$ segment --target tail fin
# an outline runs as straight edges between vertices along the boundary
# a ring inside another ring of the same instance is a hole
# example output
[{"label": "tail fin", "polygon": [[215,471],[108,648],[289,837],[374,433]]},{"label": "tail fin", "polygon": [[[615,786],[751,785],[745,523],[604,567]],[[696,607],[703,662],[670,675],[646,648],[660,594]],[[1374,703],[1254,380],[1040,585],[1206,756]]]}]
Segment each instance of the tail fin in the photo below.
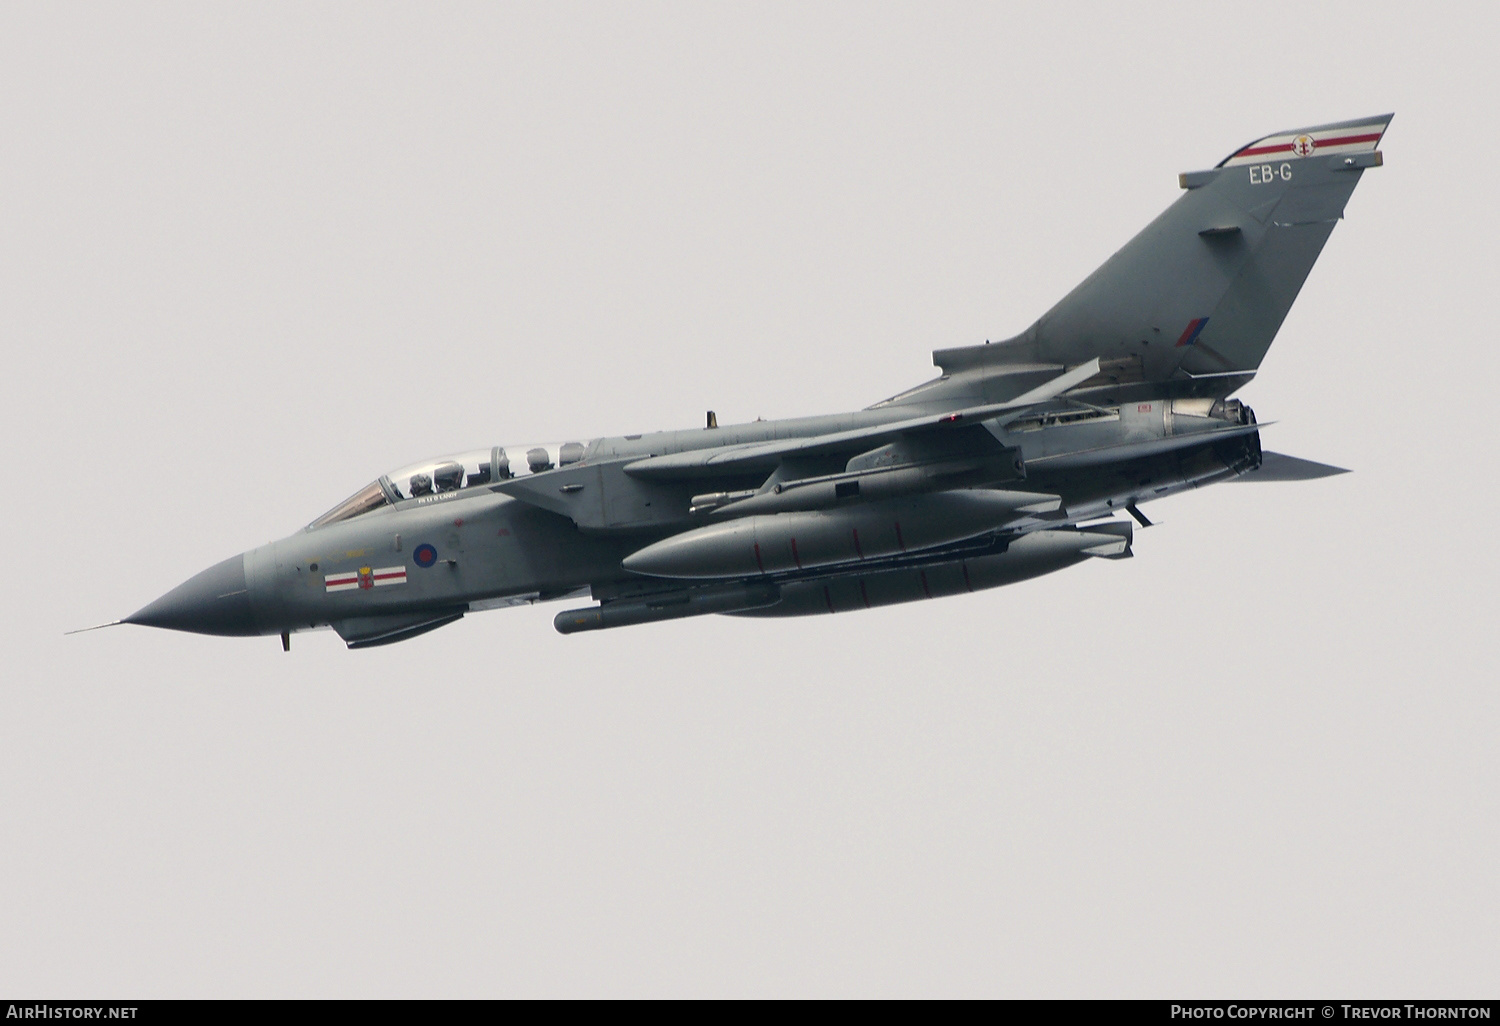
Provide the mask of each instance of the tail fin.
[{"label": "tail fin", "polygon": [[1182,196],[1023,334],[999,345],[935,353],[938,365],[1078,364],[1097,356],[1104,372],[1080,388],[1129,401],[1132,392],[1167,393],[1224,397],[1253,377],[1365,168],[1381,166],[1379,143],[1392,114],[1276,133],[1241,147],[1211,170],[1181,174]]}]

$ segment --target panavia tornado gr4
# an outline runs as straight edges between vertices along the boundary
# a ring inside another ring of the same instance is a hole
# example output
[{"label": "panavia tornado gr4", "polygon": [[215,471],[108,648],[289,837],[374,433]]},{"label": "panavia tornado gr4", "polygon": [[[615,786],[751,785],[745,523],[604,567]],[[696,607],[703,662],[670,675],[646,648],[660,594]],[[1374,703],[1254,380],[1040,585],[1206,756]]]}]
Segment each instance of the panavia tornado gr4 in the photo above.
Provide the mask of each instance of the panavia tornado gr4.
[{"label": "panavia tornado gr4", "polygon": [[1291,480],[1325,476],[1339,469],[1262,451],[1255,414],[1231,394],[1251,380],[1365,169],[1381,166],[1380,142],[1390,114],[1272,134],[1242,147],[1212,168],[1180,175],[1181,195],[1164,212],[1021,335],[1003,342],[936,351],[937,378],[857,412],[720,426],[711,412],[704,428],[549,444],[493,445],[382,475],[295,534],[218,563],[120,622],[217,635],[279,635],[330,626],[352,649],[382,645],[421,635],[478,610],[563,598],[591,599],[555,616],[563,634],[715,613],[768,617],[829,614],[975,592],[1057,571],[1091,558],[1128,558],[1135,524],[1150,526],[1139,505],[1190,488],[1236,479]]}]

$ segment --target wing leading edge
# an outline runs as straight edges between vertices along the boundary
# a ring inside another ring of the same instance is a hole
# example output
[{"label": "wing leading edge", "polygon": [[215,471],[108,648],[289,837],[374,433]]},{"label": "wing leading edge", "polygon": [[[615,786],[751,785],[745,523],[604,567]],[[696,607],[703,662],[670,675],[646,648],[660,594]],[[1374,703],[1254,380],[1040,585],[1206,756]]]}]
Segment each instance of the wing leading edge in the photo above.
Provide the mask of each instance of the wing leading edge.
[{"label": "wing leading edge", "polygon": [[772,466],[785,459],[824,456],[870,448],[912,432],[965,426],[1010,414],[1018,415],[1055,399],[1100,372],[1096,358],[1083,363],[1012,400],[915,417],[862,428],[807,437],[689,451],[637,460],[624,466],[626,473],[636,477],[662,479],[691,478],[716,474],[740,473]]}]

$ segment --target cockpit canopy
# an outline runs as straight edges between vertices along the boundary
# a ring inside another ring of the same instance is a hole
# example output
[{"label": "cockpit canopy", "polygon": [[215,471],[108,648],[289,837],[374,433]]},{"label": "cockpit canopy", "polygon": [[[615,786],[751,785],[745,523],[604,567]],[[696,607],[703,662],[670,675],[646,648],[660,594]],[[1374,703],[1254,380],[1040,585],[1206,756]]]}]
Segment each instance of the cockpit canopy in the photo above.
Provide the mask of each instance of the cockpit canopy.
[{"label": "cockpit canopy", "polygon": [[414,500],[436,501],[447,494],[551,470],[582,461],[585,449],[580,442],[568,442],[525,446],[495,447],[438,458],[407,466],[380,477],[311,523],[309,529],[353,518],[382,507]]}]

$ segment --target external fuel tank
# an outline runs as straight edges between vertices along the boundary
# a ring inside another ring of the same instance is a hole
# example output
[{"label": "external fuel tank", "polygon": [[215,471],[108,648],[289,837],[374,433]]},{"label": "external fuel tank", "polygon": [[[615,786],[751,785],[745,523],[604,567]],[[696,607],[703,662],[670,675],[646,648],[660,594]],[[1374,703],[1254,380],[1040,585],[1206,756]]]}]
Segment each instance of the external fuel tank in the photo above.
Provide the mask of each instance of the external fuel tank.
[{"label": "external fuel tank", "polygon": [[1064,569],[1091,557],[1122,558],[1129,556],[1133,530],[1128,521],[1079,530],[1069,529],[1038,531],[1014,539],[1005,552],[966,559],[862,574],[855,572],[823,580],[787,582],[781,585],[779,603],[732,612],[736,616],[784,617],[839,613],[972,592],[1014,583]]},{"label": "external fuel tank", "polygon": [[624,568],[634,573],[671,578],[702,579],[774,574],[886,557],[960,541],[987,533],[1022,515],[1052,511],[1061,505],[1058,496],[1031,492],[992,490],[959,490],[853,505],[841,508],[752,516],[691,530],[648,546],[623,559]]}]

